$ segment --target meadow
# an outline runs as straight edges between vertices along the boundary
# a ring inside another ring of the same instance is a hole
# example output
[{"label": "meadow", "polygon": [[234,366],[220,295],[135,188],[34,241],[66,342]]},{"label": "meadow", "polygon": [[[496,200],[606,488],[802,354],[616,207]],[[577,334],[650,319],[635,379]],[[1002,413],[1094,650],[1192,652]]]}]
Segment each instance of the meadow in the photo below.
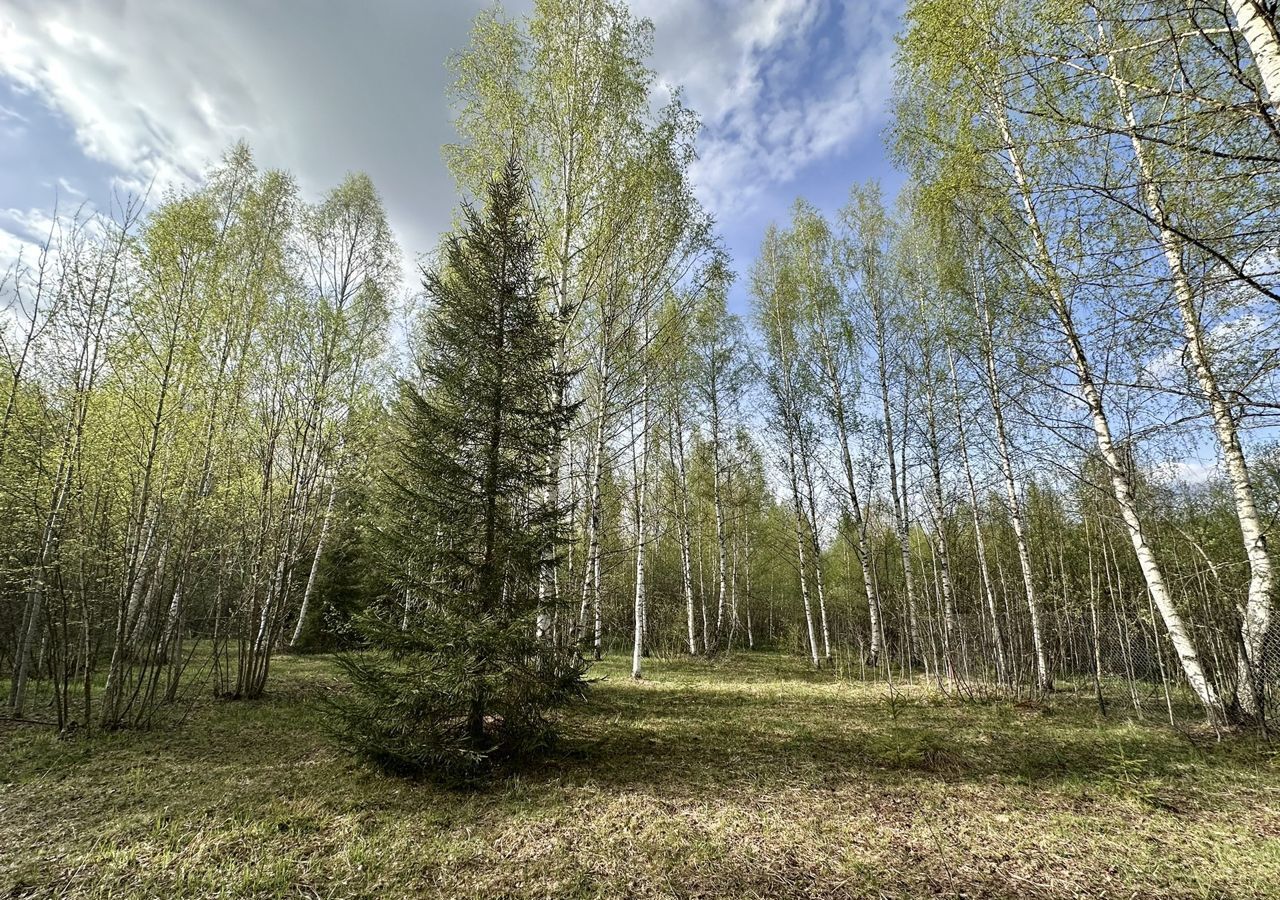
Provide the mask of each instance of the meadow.
[{"label": "meadow", "polygon": [[324,698],[345,689],[331,657],[280,657],[271,690],[257,702],[202,701],[179,729],[60,738],[39,725],[4,723],[0,736],[0,897],[674,897],[1267,897],[1280,886],[1280,751],[1259,734],[1219,736],[1099,715],[1085,700],[1063,695],[1039,704],[954,702],[924,684],[895,688],[811,672],[801,659],[758,652],[716,661],[650,659],[644,681],[629,679],[628,660],[614,656],[593,668],[589,700],[566,713],[561,745],[550,758],[464,792],[380,774],[335,747],[326,732]]}]

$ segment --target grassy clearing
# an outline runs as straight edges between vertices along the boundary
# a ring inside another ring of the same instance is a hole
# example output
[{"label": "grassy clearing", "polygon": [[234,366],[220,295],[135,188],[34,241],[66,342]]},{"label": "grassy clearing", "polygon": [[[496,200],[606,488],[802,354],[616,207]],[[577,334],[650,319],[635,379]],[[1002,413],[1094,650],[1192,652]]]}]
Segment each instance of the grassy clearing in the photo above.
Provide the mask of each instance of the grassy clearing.
[{"label": "grassy clearing", "polygon": [[1223,742],[1118,720],[1100,724],[1088,705],[1061,699],[1051,706],[953,705],[919,687],[891,704],[883,686],[834,682],[781,655],[756,654],[718,663],[652,660],[646,681],[631,682],[622,659],[602,663],[590,703],[572,712],[562,753],[477,793],[457,793],[379,775],[331,747],[314,698],[339,686],[334,665],[324,658],[280,659],[271,697],[256,703],[207,703],[177,733],[119,734],[65,742],[32,727],[0,726],[0,897],[388,897],[411,896],[524,897],[1262,897],[1280,895],[1280,752],[1255,737]]}]

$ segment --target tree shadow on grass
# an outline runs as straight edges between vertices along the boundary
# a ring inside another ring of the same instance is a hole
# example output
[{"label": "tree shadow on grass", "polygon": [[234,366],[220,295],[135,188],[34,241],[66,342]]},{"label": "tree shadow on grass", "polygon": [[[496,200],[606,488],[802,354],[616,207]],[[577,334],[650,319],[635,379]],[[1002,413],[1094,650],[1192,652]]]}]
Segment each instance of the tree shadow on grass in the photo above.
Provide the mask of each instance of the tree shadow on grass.
[{"label": "tree shadow on grass", "polygon": [[[259,701],[208,703],[177,733],[120,733],[80,744],[53,739],[30,758],[31,781],[9,795],[11,811],[21,805],[30,818],[29,841],[42,836],[54,812],[126,856],[150,845],[180,852],[191,834],[209,832],[223,842],[202,864],[218,874],[241,849],[314,863],[364,839],[390,859],[380,877],[403,885],[430,865],[453,870],[463,858],[474,868],[473,894],[525,896],[528,858],[503,856],[525,836],[551,832],[565,838],[537,859],[565,877],[581,875],[581,896],[615,896],[638,883],[657,895],[816,897],[966,895],[992,897],[1132,896],[1170,876],[1167,869],[1106,885],[1089,874],[1107,852],[1124,862],[1129,851],[1104,842],[1082,848],[1071,872],[1058,871],[1055,855],[1020,857],[1019,871],[986,844],[991,833],[1006,850],[1020,841],[985,817],[988,804],[1021,805],[1017,827],[1036,829],[1058,853],[1057,819],[1038,814],[1055,787],[1075,782],[1140,788],[1152,778],[1177,786],[1174,801],[1196,811],[1218,802],[1216,787],[1237,787],[1213,812],[1219,822],[1235,817],[1253,790],[1280,781],[1263,745],[1241,737],[1207,749],[1166,728],[1097,721],[1087,705],[1063,697],[1044,707],[944,702],[922,692],[892,705],[881,687],[840,683],[768,656],[739,665],[671,663],[640,684],[613,676],[617,663],[600,668],[612,677],[595,685],[588,701],[566,712],[560,748],[466,796],[382,775],[341,752],[323,732],[323,708],[314,695],[325,667],[280,680],[276,692]],[[1069,820],[1073,826],[1112,817],[1116,807],[1105,803]],[[1184,821],[1156,820],[1156,833],[1179,834]],[[86,849],[94,879],[102,875],[101,849]],[[607,879],[594,873],[611,853],[620,860]],[[1144,829],[1145,812],[1129,810],[1120,819]],[[436,846],[449,848],[447,858],[413,853]],[[67,750],[64,766],[50,762],[59,745]],[[985,792],[1011,783],[1027,790]],[[970,832],[953,843],[946,829]]]},{"label": "tree shadow on grass", "polygon": [[860,781],[1009,782],[1041,785],[1104,778],[1127,780],[1170,778],[1193,769],[1227,778],[1255,773],[1267,764],[1269,748],[1255,736],[1233,736],[1209,747],[1169,728],[1099,720],[1082,704],[1059,702],[1054,706],[1023,708],[1010,704],[940,703],[930,697],[890,702],[873,688],[858,686],[851,690],[805,677],[799,691],[737,684],[598,685],[588,705],[568,720],[562,750],[541,768],[564,778],[625,787],[652,785],[675,790],[741,786],[756,790],[798,783],[831,787]]},{"label": "tree shadow on grass", "polygon": [[[682,794],[805,786],[833,789],[870,780],[893,784],[1010,782],[1044,786],[1089,780],[1173,779],[1192,770],[1221,782],[1267,770],[1274,751],[1256,737],[1240,735],[1208,747],[1168,728],[1098,720],[1088,704],[1061,697],[1049,706],[941,701],[936,695],[918,692],[892,703],[883,685],[842,684],[777,655],[762,654],[725,663],[680,661],[656,665],[657,679],[633,683],[615,666],[601,667],[608,677],[594,684],[586,702],[565,713],[561,741],[549,755],[507,770],[529,784],[586,784],[617,789],[647,787]],[[325,732],[323,693],[341,685],[321,663],[311,663],[306,672],[286,671],[270,694],[256,701],[206,701],[193,714],[187,727],[171,732],[126,732],[79,741],[45,741],[38,754],[26,754],[45,776],[114,758],[114,767],[190,768],[210,774],[287,769],[327,755],[348,764]],[[505,790],[502,777],[490,789]]]}]

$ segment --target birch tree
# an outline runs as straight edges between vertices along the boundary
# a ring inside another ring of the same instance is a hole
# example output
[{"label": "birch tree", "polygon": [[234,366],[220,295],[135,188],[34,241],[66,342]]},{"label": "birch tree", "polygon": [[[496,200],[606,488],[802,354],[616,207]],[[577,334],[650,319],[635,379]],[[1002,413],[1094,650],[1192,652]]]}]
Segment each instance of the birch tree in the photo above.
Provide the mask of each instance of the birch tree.
[{"label": "birch tree", "polygon": [[792,500],[797,571],[807,644],[813,666],[820,669],[822,654],[816,630],[810,592],[810,565],[818,566],[822,561],[812,558],[813,542],[800,473],[801,431],[807,425],[798,360],[798,340],[794,286],[791,281],[784,238],[772,225],[767,232],[752,273],[751,290],[755,306],[755,320],[764,338],[766,367],[763,376],[770,399],[770,419],[780,435],[785,476]]}]

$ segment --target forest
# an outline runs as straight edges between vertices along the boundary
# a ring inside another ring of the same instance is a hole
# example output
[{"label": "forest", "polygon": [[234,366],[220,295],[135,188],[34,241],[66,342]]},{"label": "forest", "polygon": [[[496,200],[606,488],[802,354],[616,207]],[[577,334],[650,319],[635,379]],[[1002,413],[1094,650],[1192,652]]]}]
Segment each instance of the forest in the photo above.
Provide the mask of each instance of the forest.
[{"label": "forest", "polygon": [[908,0],[897,37],[887,147],[905,183],[892,197],[872,178],[829,184],[764,231],[750,260],[734,259],[696,186],[700,116],[653,69],[654,26],[619,0],[537,0],[528,16],[486,9],[449,63],[456,140],[441,149],[454,183],[452,230],[434,247],[401,246],[373,180],[357,171],[317,197],[237,141],[191,186],[60,211],[43,242],[0,275],[0,639],[0,893],[14,897],[624,897],[1266,897],[1280,892],[1280,758],[1270,729],[1280,709],[1277,543],[1280,531],[1280,39],[1275,0]]}]

